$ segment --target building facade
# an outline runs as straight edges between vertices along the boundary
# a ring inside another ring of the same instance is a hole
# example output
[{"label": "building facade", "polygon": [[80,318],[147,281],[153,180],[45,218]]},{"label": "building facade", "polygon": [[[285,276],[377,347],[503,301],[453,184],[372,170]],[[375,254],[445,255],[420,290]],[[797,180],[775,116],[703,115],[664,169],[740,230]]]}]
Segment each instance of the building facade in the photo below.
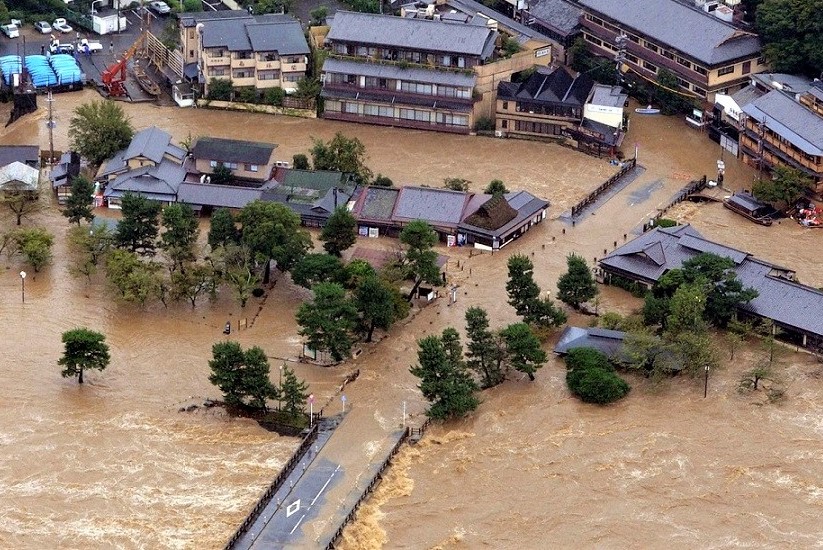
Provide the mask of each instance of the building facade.
[{"label": "building facade", "polygon": [[208,95],[210,82],[214,79],[228,79],[234,88],[252,88],[260,94],[271,88],[280,87],[288,93],[296,90],[298,82],[306,76],[310,51],[299,22],[289,16],[275,14],[252,16],[244,11],[234,16],[198,19],[199,15],[181,18],[181,41],[188,74],[192,72],[191,64],[196,64],[197,79],[204,85],[204,94]]},{"label": "building facade", "polygon": [[190,158],[186,160],[188,172],[199,177],[203,176],[208,177],[220,166],[228,168],[231,172],[233,178],[261,184],[269,180],[272,176],[277,164],[275,157],[276,144],[210,137],[200,137],[193,145]]},{"label": "building facade", "polygon": [[731,94],[747,85],[751,74],[766,71],[768,67],[761,51],[761,44],[757,36],[743,31],[713,15],[674,0],[658,0],[652,3],[639,0],[579,0],[584,12],[582,20],[583,36],[592,52],[613,60],[618,52],[617,40],[620,35],[626,36],[623,69],[643,79],[654,81],[661,70],[666,69],[674,74],[681,89],[690,96],[713,104],[715,93]]}]

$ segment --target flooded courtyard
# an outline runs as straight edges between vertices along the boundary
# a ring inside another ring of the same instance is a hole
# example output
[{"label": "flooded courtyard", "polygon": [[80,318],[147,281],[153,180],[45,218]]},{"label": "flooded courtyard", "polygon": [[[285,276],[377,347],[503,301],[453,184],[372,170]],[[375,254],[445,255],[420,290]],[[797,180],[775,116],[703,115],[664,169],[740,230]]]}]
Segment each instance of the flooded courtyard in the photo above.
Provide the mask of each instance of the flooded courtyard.
[{"label": "flooded courtyard", "polygon": [[[469,256],[468,249],[450,249],[449,277],[461,287],[457,304],[435,302],[350,363],[329,369],[291,362],[301,351],[292,315],[306,294],[282,276],[264,302],[254,298],[243,311],[226,291],[215,303],[157,305],[141,310],[113,302],[100,275],[90,283],[70,275],[63,216],[51,209],[24,223],[48,226],[57,237],[54,265],[26,281],[26,303],[21,303],[20,260],[2,258],[0,317],[9,329],[1,352],[6,381],[0,413],[0,438],[6,458],[0,471],[4,502],[0,510],[0,546],[16,548],[220,548],[296,446],[296,441],[269,433],[252,422],[227,418],[213,408],[180,414],[179,408],[219,394],[208,381],[208,358],[226,320],[248,319],[251,328],[232,334],[243,346],[260,345],[271,358],[273,380],[284,359],[309,381],[319,403],[325,403],[348,372],[359,367],[362,376],[346,390],[354,413],[348,418],[368,440],[371,431],[397,429],[404,400],[412,423],[422,421],[423,404],[408,369],[415,360],[416,338],[451,325],[462,328],[465,309],[475,304],[488,309],[494,329],[516,320],[505,298],[506,257],[517,252],[533,256],[538,284],[553,293],[569,252],[578,252],[591,262],[624,240],[690,179],[713,174],[719,147],[675,118],[634,118],[625,150],[637,143],[644,174],[572,227],[558,216],[616,170],[608,163],[553,145],[194,109],[184,110],[126,104],[136,128],[156,124],[179,139],[202,135],[275,142],[282,160],[310,149],[312,137],[328,140],[337,130],[363,140],[371,168],[400,184],[438,184],[446,177],[464,177],[478,190],[494,179],[502,179],[510,189],[525,189],[552,201],[551,218],[499,253]],[[754,358],[752,350],[711,378],[706,400],[700,383],[678,379],[656,389],[637,379],[628,398],[608,408],[586,406],[567,395],[562,363],[552,359],[531,383],[516,378],[484,394],[482,406],[471,419],[432,429],[419,445],[405,448],[379,490],[347,531],[348,548],[447,548],[820,546],[823,536],[818,520],[823,502],[821,366],[803,354],[785,358],[789,397],[782,405],[765,405],[736,393],[736,380]],[[819,234],[788,222],[768,228],[754,225],[716,204],[682,205],[666,214],[694,224],[704,235],[795,269],[804,283],[823,287],[819,263],[810,252],[819,247]],[[83,387],[59,377],[60,334],[79,325],[106,333],[113,359],[107,371],[91,374]],[[37,143],[48,149],[44,109],[0,131],[0,143]],[[65,149],[71,109],[97,95],[85,92],[57,96],[54,149]],[[618,289],[604,289],[601,309],[630,312],[639,302]],[[749,188],[755,174],[727,158],[726,184],[734,189]],[[13,227],[4,211],[1,230]]]}]

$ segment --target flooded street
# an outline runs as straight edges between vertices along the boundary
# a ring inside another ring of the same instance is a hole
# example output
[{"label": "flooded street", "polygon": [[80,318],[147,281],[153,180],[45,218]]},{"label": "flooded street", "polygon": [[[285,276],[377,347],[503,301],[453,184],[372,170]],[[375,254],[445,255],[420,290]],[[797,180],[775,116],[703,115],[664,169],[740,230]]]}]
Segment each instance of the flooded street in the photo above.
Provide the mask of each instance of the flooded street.
[{"label": "flooded street", "polygon": [[[484,394],[480,409],[470,420],[432,429],[418,446],[404,448],[381,486],[346,534],[347,548],[433,548],[642,547],[819,546],[823,541],[819,518],[823,504],[821,366],[802,354],[785,358],[789,397],[783,405],[761,405],[735,391],[737,378],[754,360],[751,352],[710,379],[708,400],[700,383],[680,379],[654,389],[635,379],[630,397],[607,409],[584,405],[567,394],[562,363],[552,359],[531,383],[516,378]],[[227,291],[214,303],[138,309],[114,303],[100,275],[90,284],[69,274],[65,219],[52,209],[25,223],[47,225],[57,236],[54,265],[26,281],[26,303],[21,304],[20,259],[2,259],[0,318],[9,328],[1,356],[6,381],[0,411],[0,439],[6,459],[0,467],[0,546],[10,548],[220,548],[296,446],[296,440],[276,436],[248,421],[231,419],[212,409],[180,414],[178,408],[219,394],[208,381],[208,358],[226,320],[248,319],[252,326],[231,336],[245,346],[260,345],[271,358],[273,380],[282,361],[294,359],[301,349],[292,314],[306,294],[281,277],[264,303],[253,298],[243,312]],[[489,309],[494,329],[516,320],[505,296],[506,258],[516,252],[533,256],[538,284],[553,292],[569,251],[581,253],[589,262],[620,244],[691,178],[714,174],[719,147],[675,118],[634,116],[626,150],[638,143],[642,176],[572,227],[557,217],[615,171],[609,164],[554,145],[202,110],[162,109],[148,105],[125,105],[137,128],[155,124],[182,140],[189,134],[278,142],[281,160],[309,149],[312,137],[327,139],[339,130],[365,143],[371,169],[400,183],[437,184],[445,177],[465,177],[476,190],[498,177],[511,189],[526,189],[551,201],[550,219],[499,253],[470,256],[467,249],[450,249],[449,277],[460,286],[457,305],[438,300],[350,363],[329,369],[293,363],[322,404],[328,401],[347,372],[359,367],[362,376],[347,389],[353,423],[366,439],[398,428],[404,400],[412,423],[421,423],[424,405],[408,368],[415,361],[416,339],[451,324],[462,329],[465,309],[475,304]],[[690,222],[706,236],[795,269],[804,283],[823,287],[823,274],[814,255],[822,235],[788,222],[768,228],[754,225],[716,204],[682,205],[666,214]],[[59,377],[60,333],[80,325],[104,332],[112,349],[112,365],[102,373],[91,373],[84,387]],[[0,131],[0,143],[37,143],[48,149],[44,109]],[[95,93],[57,95],[55,149],[64,149],[70,111]],[[618,289],[606,288],[600,310],[630,311],[640,303]],[[748,189],[755,174],[727,157],[726,185]],[[369,444],[351,450],[369,457]],[[13,227],[3,211],[2,231]]]}]

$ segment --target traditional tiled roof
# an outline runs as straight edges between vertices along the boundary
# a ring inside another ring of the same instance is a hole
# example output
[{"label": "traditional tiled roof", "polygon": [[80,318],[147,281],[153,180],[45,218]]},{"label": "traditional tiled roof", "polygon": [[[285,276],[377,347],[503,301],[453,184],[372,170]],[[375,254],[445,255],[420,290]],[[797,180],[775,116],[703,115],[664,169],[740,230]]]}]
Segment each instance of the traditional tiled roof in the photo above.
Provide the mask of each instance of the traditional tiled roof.
[{"label": "traditional tiled roof", "polygon": [[403,49],[450,53],[461,55],[485,57],[489,54],[489,45],[493,45],[499,33],[485,26],[478,26],[421,19],[403,18],[394,16],[343,11],[337,11],[326,39],[332,42],[336,41],[378,46],[389,46]]},{"label": "traditional tiled roof", "polygon": [[582,10],[572,3],[565,0],[533,0],[528,3],[527,10],[529,14],[548,24],[554,29],[565,35],[571,34],[577,30],[579,26],[579,21],[582,14]]},{"label": "traditional tiled roof", "polygon": [[774,90],[742,107],[742,111],[748,116],[759,123],[763,123],[777,134],[802,150],[806,154],[818,156],[823,155],[823,119],[802,105],[790,98],[780,91]]},{"label": "traditional tiled roof", "polygon": [[177,193],[178,201],[194,205],[233,208],[242,208],[252,201],[260,199],[263,191],[261,188],[184,182],[180,186]]},{"label": "traditional tiled roof", "polygon": [[370,186],[363,189],[358,198],[354,208],[354,215],[360,219],[371,221],[390,222],[395,203],[399,194],[399,190],[394,188],[374,187]]},{"label": "traditional tiled roof", "polygon": [[456,227],[461,220],[469,195],[464,192],[435,188],[406,186],[401,188],[392,215],[392,219],[401,223],[419,219],[424,220],[435,226],[446,227]]},{"label": "traditional tiled roof", "polygon": [[264,165],[268,164],[272,154],[277,145],[275,144],[209,137],[202,137],[197,139],[192,150],[193,156],[198,159],[211,160],[222,162],[232,162]]},{"label": "traditional tiled roof", "polygon": [[598,328],[584,328],[571,326],[567,326],[561,334],[558,342],[552,350],[559,355],[564,355],[573,349],[586,347],[596,349],[608,357],[615,357],[620,354],[626,334],[625,332]]},{"label": "traditional tiled roof", "polygon": [[553,103],[560,103],[575,106],[581,106],[585,104],[595,83],[588,75],[582,74],[576,77],[572,75],[566,67],[562,66],[548,72],[541,70],[537,70],[525,81],[521,83],[501,82],[498,87],[498,99],[524,100]]},{"label": "traditional tiled roof", "polygon": [[309,51],[308,45],[299,22],[290,16],[275,14],[270,15],[229,18],[203,21],[202,34],[202,44],[204,48],[224,47],[231,51],[245,51],[266,52],[275,51],[284,55],[307,55]]},{"label": "traditional tiled roof", "polygon": [[632,30],[641,35],[650,37],[661,46],[670,46],[687,55],[707,65],[715,65],[754,55],[760,52],[761,44],[756,35],[744,32],[712,15],[675,0],[657,0],[650,2],[643,0],[580,0],[580,4],[588,11],[597,12],[621,24],[624,30]]},{"label": "traditional tiled roof", "polygon": [[0,145],[0,167],[10,164],[16,161],[22,162],[26,164],[35,165],[39,164],[39,154],[40,148],[36,145]]},{"label": "traditional tiled roof", "polygon": [[186,174],[184,167],[164,158],[158,165],[141,167],[127,172],[118,176],[115,180],[108,184],[104,193],[104,197],[120,197],[127,192],[140,194],[152,199],[168,201],[175,201],[178,190],[185,178]]}]

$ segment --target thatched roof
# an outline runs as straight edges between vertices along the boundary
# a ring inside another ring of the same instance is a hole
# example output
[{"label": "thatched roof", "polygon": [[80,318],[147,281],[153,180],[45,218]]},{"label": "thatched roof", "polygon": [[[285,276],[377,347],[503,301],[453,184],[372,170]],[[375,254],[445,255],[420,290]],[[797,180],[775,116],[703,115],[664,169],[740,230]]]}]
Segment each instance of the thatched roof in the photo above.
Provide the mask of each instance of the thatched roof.
[{"label": "thatched roof", "polygon": [[496,195],[480,206],[476,212],[466,218],[463,223],[488,230],[496,230],[512,220],[517,216],[517,211],[511,206],[503,195]]}]

